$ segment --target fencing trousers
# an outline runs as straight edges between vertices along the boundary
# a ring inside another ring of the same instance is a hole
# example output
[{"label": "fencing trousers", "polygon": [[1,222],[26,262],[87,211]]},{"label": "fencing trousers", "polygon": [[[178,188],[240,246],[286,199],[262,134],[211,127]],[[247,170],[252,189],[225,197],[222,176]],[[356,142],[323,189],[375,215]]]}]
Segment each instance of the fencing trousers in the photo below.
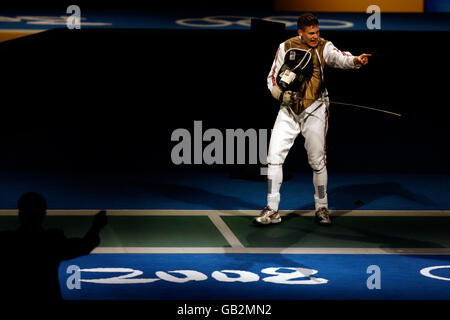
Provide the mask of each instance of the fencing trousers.
[{"label": "fencing trousers", "polygon": [[315,209],[317,210],[322,207],[328,208],[327,189],[326,146],[326,135],[328,128],[328,112],[326,104],[323,102],[316,101],[299,115],[296,115],[286,107],[282,107],[279,112],[275,121],[270,140],[267,160],[268,162],[268,186],[267,205],[277,211],[279,207],[280,199],[280,190],[283,178],[283,174],[282,167],[288,153],[299,133],[304,137],[304,146],[307,152],[308,161],[313,171],[313,183],[315,191],[314,197]]}]

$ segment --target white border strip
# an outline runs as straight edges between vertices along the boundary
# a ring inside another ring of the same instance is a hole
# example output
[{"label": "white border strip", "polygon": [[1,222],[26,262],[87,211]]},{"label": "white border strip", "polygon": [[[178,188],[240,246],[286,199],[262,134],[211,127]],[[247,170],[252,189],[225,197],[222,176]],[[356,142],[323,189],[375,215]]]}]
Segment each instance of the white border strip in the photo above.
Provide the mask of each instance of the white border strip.
[{"label": "white border strip", "polygon": [[234,253],[243,254],[403,254],[434,255],[450,255],[450,248],[256,248],[234,247],[98,247],[91,252],[93,254],[230,254]]},{"label": "white border strip", "polygon": [[[409,254],[432,255],[450,255],[450,248],[329,248],[245,248],[231,230],[219,216],[256,216],[261,212],[258,210],[133,210],[124,210],[107,210],[109,216],[208,216],[215,226],[229,243],[231,247],[97,247],[91,252],[94,254],[177,254],[188,253],[221,254],[232,253],[255,254]],[[450,210],[405,211],[403,210],[334,210],[330,213],[335,216],[450,216]],[[48,210],[47,215],[52,216],[91,216],[97,213],[99,209],[90,209],[88,210]],[[280,210],[280,214],[283,216],[293,213],[302,216],[314,216],[314,211],[304,210]],[[0,210],[0,216],[13,216],[17,215],[17,210]]]},{"label": "white border strip", "polygon": [[228,241],[232,248],[245,248],[242,244],[232,231],[225,223],[219,215],[209,214],[211,215],[207,215],[216,227],[221,233],[224,238]]},{"label": "white border strip", "polygon": [[[114,209],[110,210],[106,209],[109,216],[209,216],[213,215],[218,216],[258,216],[261,210],[173,210],[164,209],[162,210],[155,209],[149,210],[123,209]],[[330,210],[331,216],[450,216],[450,210]],[[47,216],[89,216],[94,215],[101,209],[69,210],[63,210],[53,209],[47,211]],[[314,216],[314,210],[279,210],[280,216],[285,216],[291,214],[295,214],[301,216]],[[17,215],[17,209],[4,209],[0,211],[0,216],[13,216]]]}]

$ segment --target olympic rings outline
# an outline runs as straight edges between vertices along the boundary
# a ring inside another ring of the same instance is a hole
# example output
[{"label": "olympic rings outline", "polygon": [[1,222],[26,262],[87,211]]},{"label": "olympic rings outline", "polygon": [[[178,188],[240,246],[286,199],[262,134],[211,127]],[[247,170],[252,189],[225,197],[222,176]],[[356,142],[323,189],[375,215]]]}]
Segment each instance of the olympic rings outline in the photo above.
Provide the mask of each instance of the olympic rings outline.
[{"label": "olympic rings outline", "polygon": [[[188,27],[207,28],[220,28],[232,26],[234,24],[246,27],[251,27],[251,19],[257,17],[239,16],[234,16],[220,15],[218,16],[208,16],[201,18],[190,18],[175,20],[176,24]],[[319,19],[321,29],[341,29],[352,28],[354,25],[354,23],[348,21],[331,19]],[[274,22],[283,23],[288,27],[295,26],[298,16],[271,16],[263,18],[263,19]],[[211,24],[205,24],[195,23],[201,21]],[[236,21],[230,21],[227,19],[239,19]],[[326,25],[326,23],[335,23],[335,25]],[[290,19],[295,21],[289,21]]]},{"label": "olympic rings outline", "polygon": [[[229,16],[223,15],[225,16],[209,16],[202,18],[191,18],[175,20],[177,24],[190,27],[212,27],[217,28],[230,26],[236,23],[237,24],[243,26],[250,27],[250,22],[253,17],[239,16]],[[212,25],[190,23],[187,21],[202,21],[212,23]],[[222,18],[229,18],[234,19],[236,18],[241,19],[236,22],[225,20]]]},{"label": "olympic rings outline", "polygon": [[431,274],[431,271],[438,269],[446,269],[450,268],[450,265],[445,265],[443,266],[436,266],[424,268],[420,270],[420,272],[423,276],[435,279],[446,281],[450,281],[450,278],[442,277]]}]

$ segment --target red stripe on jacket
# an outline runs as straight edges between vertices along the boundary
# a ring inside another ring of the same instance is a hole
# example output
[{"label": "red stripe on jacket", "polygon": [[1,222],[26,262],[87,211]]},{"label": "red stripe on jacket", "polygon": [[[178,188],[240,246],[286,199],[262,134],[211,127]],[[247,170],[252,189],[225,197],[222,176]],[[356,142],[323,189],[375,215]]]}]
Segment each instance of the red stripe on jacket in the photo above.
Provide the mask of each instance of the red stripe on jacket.
[{"label": "red stripe on jacket", "polygon": [[275,59],[274,67],[273,67],[271,76],[272,80],[272,83],[275,87],[276,83],[275,74],[274,75],[277,64],[277,60],[280,48],[278,48]]}]

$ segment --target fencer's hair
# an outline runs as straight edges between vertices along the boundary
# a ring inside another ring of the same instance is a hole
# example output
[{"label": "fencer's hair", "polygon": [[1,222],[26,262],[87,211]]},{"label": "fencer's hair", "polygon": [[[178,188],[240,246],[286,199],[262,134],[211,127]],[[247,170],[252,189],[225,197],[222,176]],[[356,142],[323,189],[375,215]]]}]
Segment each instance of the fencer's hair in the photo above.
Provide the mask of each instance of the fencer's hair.
[{"label": "fencer's hair", "polygon": [[310,26],[315,26],[319,24],[318,18],[313,14],[311,13],[305,13],[301,15],[300,15],[297,20],[297,29],[300,30],[304,30],[305,27]]}]

